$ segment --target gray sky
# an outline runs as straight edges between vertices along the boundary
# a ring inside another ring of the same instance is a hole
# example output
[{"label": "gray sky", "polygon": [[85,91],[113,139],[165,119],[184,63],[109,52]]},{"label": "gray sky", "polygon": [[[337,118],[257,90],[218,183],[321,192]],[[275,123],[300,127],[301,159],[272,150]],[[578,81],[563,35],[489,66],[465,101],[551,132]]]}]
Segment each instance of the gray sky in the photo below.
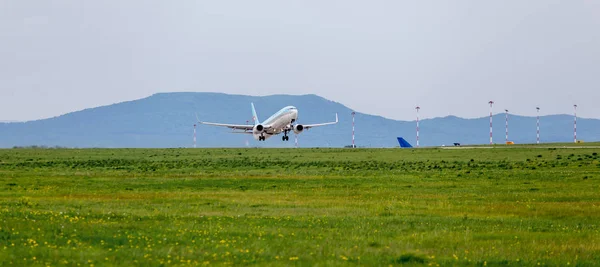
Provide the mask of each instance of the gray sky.
[{"label": "gray sky", "polygon": [[495,113],[507,108],[516,114],[535,115],[535,105],[541,106],[541,114],[572,113],[574,103],[579,105],[578,116],[600,118],[600,105],[595,103],[600,97],[600,1],[593,0],[401,1],[392,0],[264,1],[149,1],[93,0],[50,1],[3,0],[0,4],[0,120],[29,120],[50,117],[77,110],[145,97],[158,92],[181,91],[204,91],[256,95],[283,94],[317,94],[363,112],[404,120],[414,120],[414,105],[420,105],[422,118],[452,115],[464,117],[481,117],[489,113],[488,100],[495,100]]}]

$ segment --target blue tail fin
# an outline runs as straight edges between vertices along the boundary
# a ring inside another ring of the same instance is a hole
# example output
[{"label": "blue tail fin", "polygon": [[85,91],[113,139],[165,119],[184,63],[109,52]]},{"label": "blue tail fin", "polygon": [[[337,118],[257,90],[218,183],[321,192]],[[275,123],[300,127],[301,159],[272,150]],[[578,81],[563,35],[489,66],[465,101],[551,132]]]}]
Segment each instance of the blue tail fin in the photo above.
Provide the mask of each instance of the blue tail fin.
[{"label": "blue tail fin", "polygon": [[251,103],[252,112],[254,124],[256,125],[260,124],[260,122],[257,116],[257,114],[253,103]]},{"label": "blue tail fin", "polygon": [[399,143],[401,148],[412,148],[412,144],[411,146],[410,143],[408,143],[405,139],[401,137],[397,137],[397,139]]}]

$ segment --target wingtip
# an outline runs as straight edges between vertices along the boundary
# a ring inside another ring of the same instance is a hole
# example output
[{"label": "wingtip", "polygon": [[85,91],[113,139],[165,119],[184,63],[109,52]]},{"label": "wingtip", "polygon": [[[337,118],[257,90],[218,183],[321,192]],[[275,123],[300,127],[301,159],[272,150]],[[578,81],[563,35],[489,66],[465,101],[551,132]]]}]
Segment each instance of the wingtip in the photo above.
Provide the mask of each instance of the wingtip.
[{"label": "wingtip", "polygon": [[336,113],[336,123],[338,123],[338,113]]}]

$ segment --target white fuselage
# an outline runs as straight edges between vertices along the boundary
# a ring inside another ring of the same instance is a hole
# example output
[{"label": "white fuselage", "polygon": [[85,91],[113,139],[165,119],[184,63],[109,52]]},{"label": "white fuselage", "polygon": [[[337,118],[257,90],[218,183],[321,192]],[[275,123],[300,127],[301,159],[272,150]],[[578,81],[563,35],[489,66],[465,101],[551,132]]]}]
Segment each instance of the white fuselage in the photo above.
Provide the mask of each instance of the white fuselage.
[{"label": "white fuselage", "polygon": [[[266,140],[267,139],[274,135],[282,132],[287,129],[289,130],[292,129],[292,123],[296,121],[298,117],[298,110],[293,106],[288,106],[283,108],[277,112],[260,124],[266,127],[271,127],[273,132],[269,134],[262,134]],[[261,134],[253,133],[254,138],[258,141]]]}]

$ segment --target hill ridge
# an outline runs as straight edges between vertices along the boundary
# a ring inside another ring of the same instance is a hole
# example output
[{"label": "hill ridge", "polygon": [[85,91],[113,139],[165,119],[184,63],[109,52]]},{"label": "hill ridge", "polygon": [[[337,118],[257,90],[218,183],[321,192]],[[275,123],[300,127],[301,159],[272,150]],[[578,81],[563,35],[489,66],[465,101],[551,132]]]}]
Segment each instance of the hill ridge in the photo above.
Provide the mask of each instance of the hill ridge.
[{"label": "hill ridge", "polygon": [[[351,112],[356,111],[356,141],[358,145],[370,147],[397,147],[396,137],[400,136],[414,144],[415,121],[396,120],[353,110],[342,104],[314,94],[298,95],[281,94],[264,96],[234,95],[215,92],[170,92],[153,94],[147,97],[81,110],[42,120],[12,123],[0,123],[0,147],[39,145],[74,147],[191,147],[195,114],[210,121],[242,124],[251,119],[250,102],[254,102],[261,118],[273,113],[289,103],[299,108],[299,123],[314,123],[330,121],[337,112],[341,122],[336,125],[312,129],[298,136],[300,146],[307,147],[321,146],[342,147],[351,143]],[[489,144],[489,117],[465,118],[450,115],[443,117],[420,119],[420,145],[425,146],[436,146],[458,142],[466,144]],[[278,137],[260,143],[244,135],[229,134],[229,129],[199,125],[197,129],[199,147],[294,147],[294,142],[282,142]],[[557,114],[540,116],[542,142],[573,142],[573,115]],[[535,117],[509,114],[509,139],[518,143],[535,143]],[[578,118],[578,137],[587,141],[600,140],[600,119]],[[495,113],[494,120],[500,122],[494,124],[494,140],[498,143],[504,143],[504,113]]]}]

